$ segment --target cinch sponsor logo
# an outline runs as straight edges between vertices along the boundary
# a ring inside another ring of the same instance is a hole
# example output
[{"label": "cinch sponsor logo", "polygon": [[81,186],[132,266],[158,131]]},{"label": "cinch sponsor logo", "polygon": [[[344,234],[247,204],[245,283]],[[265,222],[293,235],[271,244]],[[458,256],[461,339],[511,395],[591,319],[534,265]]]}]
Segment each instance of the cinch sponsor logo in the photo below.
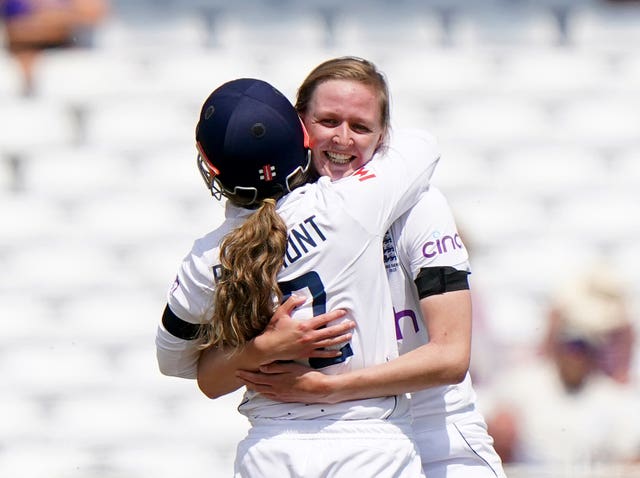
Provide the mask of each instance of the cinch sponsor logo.
[{"label": "cinch sponsor logo", "polygon": [[401,320],[407,318],[412,322],[414,330],[417,333],[419,330],[419,324],[418,319],[415,312],[409,309],[398,311],[396,312],[394,307],[394,315],[396,336],[397,340],[403,339],[403,335],[401,330],[400,323]]},{"label": "cinch sponsor logo", "polygon": [[452,250],[465,248],[458,233],[455,233],[453,236],[445,235],[440,238],[438,233],[434,233],[434,240],[426,242],[422,247],[422,253],[424,257],[431,258],[439,254],[444,254]]}]

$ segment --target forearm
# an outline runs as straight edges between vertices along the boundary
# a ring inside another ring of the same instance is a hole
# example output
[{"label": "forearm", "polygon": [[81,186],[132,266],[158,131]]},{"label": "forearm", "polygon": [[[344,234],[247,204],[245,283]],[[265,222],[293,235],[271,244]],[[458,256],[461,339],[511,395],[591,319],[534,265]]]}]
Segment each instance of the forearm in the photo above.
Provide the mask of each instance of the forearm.
[{"label": "forearm", "polygon": [[411,392],[431,387],[458,383],[463,380],[468,369],[468,359],[463,351],[454,349],[450,346],[443,346],[433,343],[428,343],[389,362],[339,375],[328,376],[318,387],[324,389],[324,401],[334,403],[343,401],[401,394],[407,392]]},{"label": "forearm", "polygon": [[269,361],[269,357],[261,353],[255,346],[254,341],[249,341],[243,349],[227,350],[219,348],[210,348],[202,352],[198,365],[197,376],[198,386],[206,396],[213,399],[235,391],[243,385],[235,376],[237,370],[256,370],[263,364]]}]

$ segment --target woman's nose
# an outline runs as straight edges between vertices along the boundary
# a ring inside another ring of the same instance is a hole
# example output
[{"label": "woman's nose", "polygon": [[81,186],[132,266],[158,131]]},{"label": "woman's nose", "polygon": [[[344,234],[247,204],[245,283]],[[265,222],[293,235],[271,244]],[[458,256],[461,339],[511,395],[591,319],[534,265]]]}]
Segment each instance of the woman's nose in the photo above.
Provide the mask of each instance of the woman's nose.
[{"label": "woman's nose", "polygon": [[335,134],[332,139],[335,144],[343,145],[348,146],[352,139],[350,137],[349,130],[346,124],[340,126],[335,129]]}]

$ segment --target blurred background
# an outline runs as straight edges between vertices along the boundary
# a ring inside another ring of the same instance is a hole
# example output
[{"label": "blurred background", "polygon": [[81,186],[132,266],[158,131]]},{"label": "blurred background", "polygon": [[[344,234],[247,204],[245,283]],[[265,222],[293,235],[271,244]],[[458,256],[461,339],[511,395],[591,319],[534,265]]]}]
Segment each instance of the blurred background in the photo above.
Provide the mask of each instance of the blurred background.
[{"label": "blurred background", "polygon": [[[265,78],[294,100],[297,87],[315,65],[334,56],[355,55],[374,61],[386,75],[391,89],[393,126],[426,128],[438,136],[443,154],[434,181],[447,195],[472,258],[475,318],[472,374],[480,399],[510,477],[640,477],[640,424],[635,417],[640,400],[636,339],[640,281],[640,2],[593,0],[209,0],[84,0],[64,2],[3,0],[0,63],[0,281],[0,477],[162,478],[191,476],[231,476],[235,447],[248,425],[237,412],[238,393],[211,402],[190,381],[161,377],[155,361],[155,330],[165,304],[165,293],[192,241],[221,220],[222,209],[203,186],[195,164],[194,130],[202,101],[220,83],[242,76]],[[538,381],[526,369],[547,363],[566,371],[584,370],[590,381],[561,386],[554,371]]]}]

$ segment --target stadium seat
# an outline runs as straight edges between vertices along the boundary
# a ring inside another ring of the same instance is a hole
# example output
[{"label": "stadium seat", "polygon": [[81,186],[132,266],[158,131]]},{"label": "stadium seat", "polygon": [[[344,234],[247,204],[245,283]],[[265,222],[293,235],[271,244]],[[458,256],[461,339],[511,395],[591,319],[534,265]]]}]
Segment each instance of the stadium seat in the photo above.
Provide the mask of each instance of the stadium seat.
[{"label": "stadium seat", "polygon": [[408,56],[425,49],[442,46],[446,38],[439,13],[425,5],[396,3],[392,9],[377,2],[366,8],[356,5],[351,8],[349,3],[345,2],[343,6],[336,8],[332,22],[333,42],[334,48],[382,63],[389,58],[393,58],[399,51]]},{"label": "stadium seat", "polygon": [[213,44],[216,49],[247,57],[261,58],[268,61],[270,54],[277,50],[279,55],[285,55],[290,51],[303,52],[307,49],[313,50],[319,48],[325,47],[327,43],[327,32],[325,20],[318,12],[310,8],[296,8],[295,3],[284,9],[277,9],[259,2],[252,2],[248,5],[240,4],[227,8],[215,17],[215,22],[213,26]]},{"label": "stadium seat", "polygon": [[3,222],[2,233],[0,237],[0,257],[4,256],[3,252],[13,254],[28,249],[36,244],[48,241],[66,229],[65,212],[59,205],[51,201],[47,201],[30,194],[21,195],[5,191],[0,197],[0,216]]},{"label": "stadium seat", "polygon": [[79,474],[84,477],[90,478],[102,476],[103,471],[96,464],[95,453],[83,449],[76,443],[71,444],[67,443],[62,444],[53,442],[42,436],[43,429],[40,434],[34,436],[32,440],[26,443],[3,443],[3,449],[0,453],[0,475],[5,476],[19,476],[23,478],[40,478],[44,476],[71,476]]},{"label": "stadium seat", "polygon": [[640,22],[640,6],[635,2],[618,3],[610,2],[599,2],[595,5],[584,5],[574,9],[571,13],[568,32],[570,43],[581,48],[610,53],[629,52],[637,51],[636,47],[640,42],[640,30],[637,26]]},{"label": "stadium seat", "polygon": [[3,290],[13,293],[31,293],[34,298],[60,300],[89,292],[115,290],[135,286],[135,279],[118,260],[116,251],[109,251],[99,243],[95,237],[87,236],[79,228],[65,233],[49,233],[36,243],[32,243],[29,247],[20,248],[13,252],[4,265],[12,272],[11,281],[6,284]]},{"label": "stadium seat", "polygon": [[640,198],[636,190],[617,190],[612,186],[597,188],[567,197],[564,201],[559,204],[550,217],[549,225],[556,233],[577,241],[589,241],[599,246],[605,252],[619,243],[634,240],[640,233],[640,220],[636,213],[640,208]]},{"label": "stadium seat", "polygon": [[[3,51],[0,54],[0,71],[2,71],[2,75],[0,75],[0,99],[13,98],[20,96],[23,90],[23,74],[17,62],[8,54]],[[0,36],[4,35],[2,28],[0,28]]]},{"label": "stadium seat", "polygon": [[464,196],[455,197],[451,199],[451,204],[459,226],[478,249],[480,254],[495,250],[505,243],[514,243],[535,235],[541,224],[545,223],[546,215],[543,205],[538,202],[516,197],[505,192],[499,185],[499,181],[494,181],[494,191],[485,190]]},{"label": "stadium seat", "polygon": [[599,93],[610,87],[615,76],[607,58],[596,52],[567,47],[554,49],[544,48],[521,48],[502,56],[499,73],[495,78],[495,87],[505,94],[546,101],[555,104]]},{"label": "stadium seat", "polygon": [[173,146],[177,144],[193,144],[194,133],[200,109],[175,99],[167,98],[152,98],[147,96],[139,99],[126,98],[110,101],[94,102],[88,110],[85,123],[86,144],[91,147],[122,152],[142,153],[153,148]]},{"label": "stadium seat", "polygon": [[53,400],[64,399],[75,395],[80,399],[87,393],[108,390],[114,378],[109,358],[91,343],[80,341],[74,331],[68,331],[67,335],[58,339],[50,338],[44,347],[41,341],[27,341],[14,344],[8,349],[10,353],[5,354],[2,361],[3,379],[22,395],[47,397]]},{"label": "stadium seat", "polygon": [[19,154],[23,154],[35,148],[48,147],[69,146],[76,142],[78,134],[78,128],[72,110],[65,105],[54,101],[49,101],[35,97],[17,97],[2,100],[0,111],[0,130],[2,134],[0,138],[0,152]]},{"label": "stadium seat", "polygon": [[[497,71],[493,55],[486,52],[471,51],[462,49],[425,48],[405,55],[397,55],[385,59],[379,66],[387,76],[394,104],[399,101],[430,104],[443,107],[452,102],[466,101],[467,98],[473,99],[478,95],[493,91]],[[400,119],[396,113],[394,120]]]},{"label": "stadium seat", "polygon": [[496,168],[511,195],[527,197],[533,200],[545,202],[561,202],[571,195],[590,191],[602,184],[608,173],[606,160],[595,149],[581,146],[576,144],[563,144],[541,143],[537,145],[512,148],[505,153]]},{"label": "stadium seat", "polygon": [[85,200],[97,197],[108,197],[131,189],[133,176],[130,161],[123,155],[97,148],[83,147],[66,147],[35,151],[30,154],[23,159],[22,174],[22,186],[30,195],[70,207],[80,203]]},{"label": "stadium seat", "polygon": [[532,2],[483,2],[479,4],[460,8],[453,20],[452,31],[452,43],[456,46],[463,48],[485,48],[489,47],[510,49],[535,46],[548,48],[558,44],[560,37],[559,25],[551,9],[537,6]]},{"label": "stadium seat", "polygon": [[74,213],[73,220],[78,224],[78,230],[89,242],[109,249],[113,251],[133,249],[155,241],[167,244],[171,241],[181,240],[191,232],[193,227],[189,222],[190,218],[184,215],[180,205],[169,195],[163,198],[130,192],[110,197],[107,202],[101,197],[95,197],[78,205]]},{"label": "stadium seat", "polygon": [[599,94],[580,98],[569,102],[556,111],[551,120],[552,127],[547,138],[554,140],[573,143],[601,149],[616,149],[630,147],[637,145],[638,137],[638,124],[640,124],[640,98],[632,97],[622,94],[613,94],[605,92]]},{"label": "stadium seat", "polygon": [[145,55],[160,50],[171,51],[180,51],[203,48],[208,45],[210,33],[205,17],[193,9],[175,8],[163,9],[148,4],[146,8],[131,8],[126,15],[115,15],[96,29],[93,40],[94,47],[99,50],[103,50],[121,53],[125,52]]},{"label": "stadium seat", "polygon": [[441,141],[461,144],[475,147],[494,148],[508,148],[514,145],[535,143],[541,138],[548,138],[551,133],[548,113],[542,105],[532,100],[524,98],[512,98],[498,94],[480,96],[472,99],[464,99],[449,105],[441,110],[438,115],[437,133]]},{"label": "stadium seat", "polygon": [[142,60],[127,51],[117,52],[86,48],[47,51],[36,65],[34,84],[35,93],[40,97],[68,104],[76,108],[83,109],[97,101],[116,100],[125,96],[129,97],[144,93],[150,86],[149,78],[146,74],[145,65]]}]

